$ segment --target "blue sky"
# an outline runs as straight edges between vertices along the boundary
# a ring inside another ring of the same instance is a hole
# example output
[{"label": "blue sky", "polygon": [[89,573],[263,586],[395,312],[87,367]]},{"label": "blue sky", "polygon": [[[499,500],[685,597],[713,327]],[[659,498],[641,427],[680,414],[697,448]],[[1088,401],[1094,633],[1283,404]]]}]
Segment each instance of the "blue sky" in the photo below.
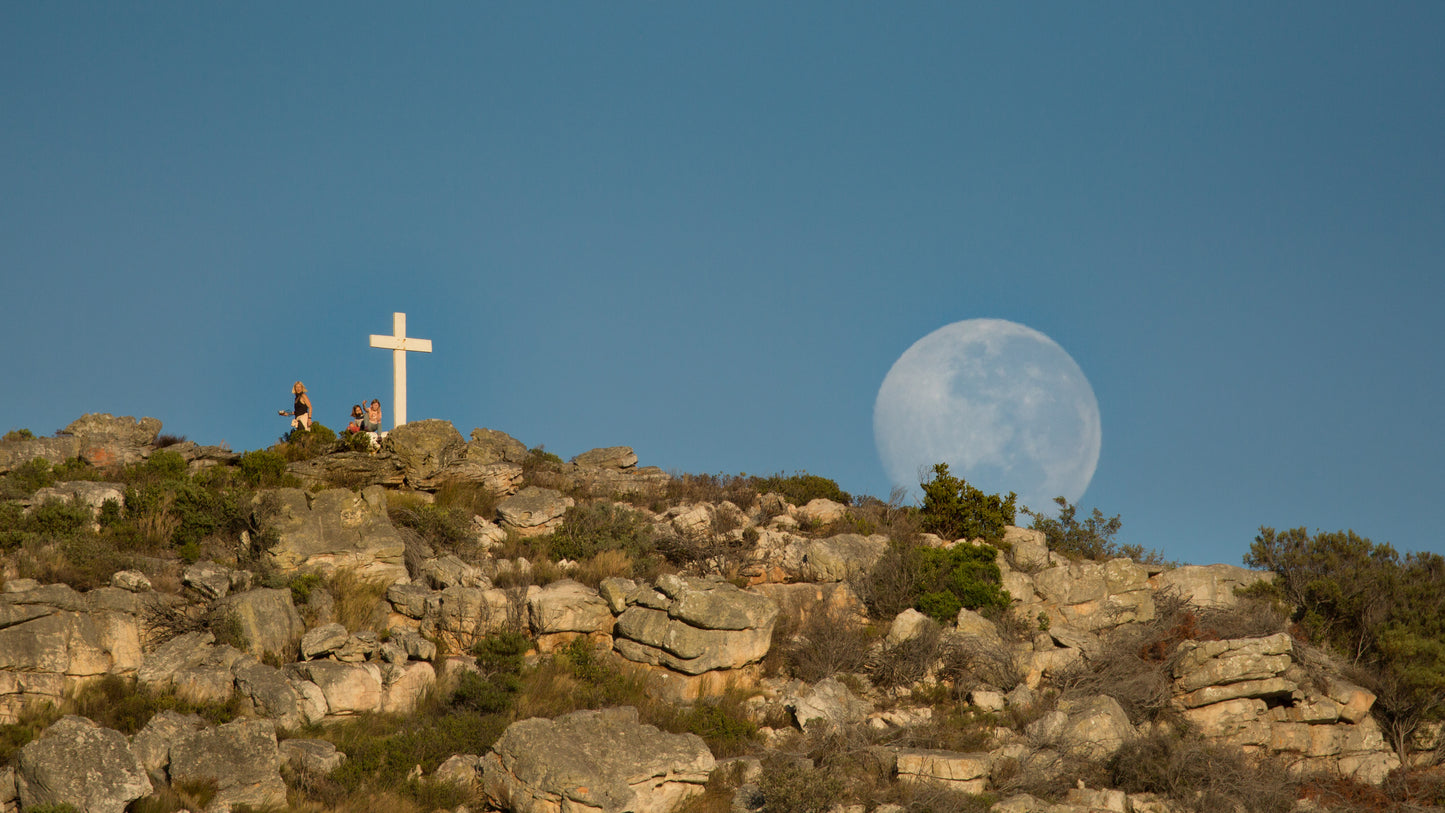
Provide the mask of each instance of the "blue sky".
[{"label": "blue sky", "polygon": [[1078,361],[1099,399],[1104,441],[1095,478],[1079,505],[1123,516],[1122,538],[1192,563],[1238,562],[1259,526],[1349,529],[1405,550],[1445,550],[1433,506],[1445,490],[1441,310],[1445,297],[1445,6],[1438,3],[1157,3],[197,4],[7,3],[0,10],[0,427],[51,433],[86,411],[158,416],[168,432],[241,450],[268,446],[284,429],[291,381],[306,381],[322,421],[336,428],[362,397],[390,398],[390,353],[366,346],[399,309],[435,352],[410,358],[409,416],[499,429],[566,457],[602,445],[633,445],[643,462],[679,472],[821,473],[851,492],[888,496],[871,429],[874,395],[893,361],[921,336],[961,318],[1007,318],[1048,334]]}]

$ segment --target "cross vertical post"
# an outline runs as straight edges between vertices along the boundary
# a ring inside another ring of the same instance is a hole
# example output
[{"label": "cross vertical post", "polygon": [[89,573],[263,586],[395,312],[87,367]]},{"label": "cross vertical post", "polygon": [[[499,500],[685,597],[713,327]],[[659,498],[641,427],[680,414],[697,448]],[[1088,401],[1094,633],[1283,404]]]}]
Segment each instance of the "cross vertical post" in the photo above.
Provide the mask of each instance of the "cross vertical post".
[{"label": "cross vertical post", "polygon": [[393,414],[393,429],[406,423],[406,352],[432,352],[431,340],[406,337],[406,314],[399,312],[393,312],[393,336],[370,334],[370,346],[380,348],[393,350],[394,387]]}]

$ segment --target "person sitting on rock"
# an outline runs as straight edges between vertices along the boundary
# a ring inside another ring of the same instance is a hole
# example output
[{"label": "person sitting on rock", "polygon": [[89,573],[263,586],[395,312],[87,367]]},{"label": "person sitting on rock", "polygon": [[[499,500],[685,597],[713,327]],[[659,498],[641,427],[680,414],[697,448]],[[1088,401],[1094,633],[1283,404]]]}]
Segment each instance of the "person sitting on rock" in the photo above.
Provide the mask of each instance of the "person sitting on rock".
[{"label": "person sitting on rock", "polygon": [[376,399],[372,399],[366,411],[362,427],[364,431],[375,433],[380,433],[382,430],[382,415],[380,402]]},{"label": "person sitting on rock", "polygon": [[347,434],[364,431],[365,413],[360,404],[355,404],[352,408],[350,417],[350,421],[346,429]]},{"label": "person sitting on rock", "polygon": [[372,399],[364,414],[361,425],[363,431],[367,432],[371,439],[373,452],[380,448],[380,439],[384,437],[386,433],[381,430],[382,422],[381,406],[378,399]]}]

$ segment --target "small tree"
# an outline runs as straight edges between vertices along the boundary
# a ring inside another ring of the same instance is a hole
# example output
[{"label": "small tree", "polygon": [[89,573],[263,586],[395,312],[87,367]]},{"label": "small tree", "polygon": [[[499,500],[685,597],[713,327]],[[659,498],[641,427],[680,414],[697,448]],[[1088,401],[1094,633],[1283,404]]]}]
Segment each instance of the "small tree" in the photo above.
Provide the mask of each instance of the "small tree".
[{"label": "small tree", "polygon": [[950,475],[947,463],[938,463],[933,467],[934,479],[920,484],[925,494],[920,515],[923,530],[950,540],[982,538],[993,545],[1002,540],[1006,526],[1013,524],[1015,517],[1016,493],[1010,492],[1006,498],[996,494],[990,495],[970,485],[964,480]]},{"label": "small tree", "polygon": [[1268,589],[1294,607],[1294,620],[1314,639],[1331,645],[1371,675],[1378,699],[1373,710],[1402,761],[1406,759],[1416,731],[1426,722],[1445,718],[1445,557],[1432,553],[1409,553],[1402,559],[1389,544],[1377,544],[1350,531],[1309,533],[1302,527],[1279,532],[1263,526],[1244,561],[1249,566],[1269,569],[1278,576]]},{"label": "small tree", "polygon": [[1107,518],[1096,506],[1089,517],[1080,522],[1077,518],[1077,506],[1068,502],[1066,498],[1061,496],[1053,498],[1060,511],[1057,518],[1037,513],[1024,506],[1021,511],[1032,518],[1031,528],[1045,533],[1048,549],[1074,559],[1104,560],[1120,557],[1127,557],[1141,562],[1162,563],[1162,558],[1157,550],[1146,550],[1140,545],[1119,545],[1114,540],[1122,525],[1119,515]]}]

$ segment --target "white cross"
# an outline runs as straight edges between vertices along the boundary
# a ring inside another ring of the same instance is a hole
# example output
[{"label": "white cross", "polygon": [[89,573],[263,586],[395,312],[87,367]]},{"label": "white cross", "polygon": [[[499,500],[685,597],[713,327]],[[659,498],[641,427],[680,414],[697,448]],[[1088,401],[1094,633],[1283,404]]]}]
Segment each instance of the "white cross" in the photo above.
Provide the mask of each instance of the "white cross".
[{"label": "white cross", "polygon": [[370,335],[370,347],[393,349],[394,382],[393,417],[393,428],[406,423],[406,352],[432,352],[431,340],[406,337],[406,315],[397,311],[393,315],[394,335]]}]

